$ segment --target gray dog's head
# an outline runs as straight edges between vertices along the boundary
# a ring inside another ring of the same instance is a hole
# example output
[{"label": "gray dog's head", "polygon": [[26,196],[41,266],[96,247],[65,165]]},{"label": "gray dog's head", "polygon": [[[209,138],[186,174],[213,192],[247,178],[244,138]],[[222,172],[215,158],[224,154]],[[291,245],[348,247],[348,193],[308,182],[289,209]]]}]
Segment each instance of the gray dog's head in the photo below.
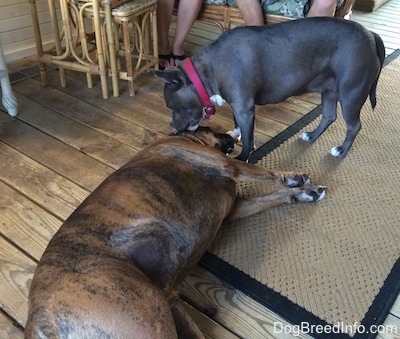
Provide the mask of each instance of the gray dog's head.
[{"label": "gray dog's head", "polygon": [[172,112],[172,118],[171,125],[176,133],[181,133],[187,130],[196,130],[200,122],[203,118],[203,105],[192,83],[189,79],[184,71],[178,66],[170,70],[160,71],[154,70],[154,74],[166,81],[164,88],[164,94],[166,105]]}]

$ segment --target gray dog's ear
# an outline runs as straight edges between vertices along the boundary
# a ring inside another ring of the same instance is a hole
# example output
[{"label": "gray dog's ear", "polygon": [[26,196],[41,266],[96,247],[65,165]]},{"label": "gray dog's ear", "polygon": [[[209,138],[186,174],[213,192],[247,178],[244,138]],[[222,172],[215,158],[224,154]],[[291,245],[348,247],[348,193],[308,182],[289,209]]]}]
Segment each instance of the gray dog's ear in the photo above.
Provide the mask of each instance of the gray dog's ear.
[{"label": "gray dog's ear", "polygon": [[168,83],[178,84],[182,85],[186,83],[188,79],[186,75],[181,69],[177,68],[172,68],[174,69],[167,69],[162,71],[160,70],[152,70],[153,74],[157,75],[156,76],[161,78]]}]

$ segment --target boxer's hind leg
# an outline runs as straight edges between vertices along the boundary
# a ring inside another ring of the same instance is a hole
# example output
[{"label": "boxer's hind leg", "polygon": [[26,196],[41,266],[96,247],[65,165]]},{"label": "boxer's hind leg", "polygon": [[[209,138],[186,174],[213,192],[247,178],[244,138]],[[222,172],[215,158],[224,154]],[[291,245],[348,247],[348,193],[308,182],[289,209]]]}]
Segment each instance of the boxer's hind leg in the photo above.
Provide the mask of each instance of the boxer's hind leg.
[{"label": "boxer's hind leg", "polygon": [[302,187],[284,188],[262,196],[251,198],[236,198],[234,205],[225,221],[233,221],[250,216],[280,205],[288,203],[305,202],[315,202],[324,198],[326,194],[326,186],[311,185],[307,184]]}]

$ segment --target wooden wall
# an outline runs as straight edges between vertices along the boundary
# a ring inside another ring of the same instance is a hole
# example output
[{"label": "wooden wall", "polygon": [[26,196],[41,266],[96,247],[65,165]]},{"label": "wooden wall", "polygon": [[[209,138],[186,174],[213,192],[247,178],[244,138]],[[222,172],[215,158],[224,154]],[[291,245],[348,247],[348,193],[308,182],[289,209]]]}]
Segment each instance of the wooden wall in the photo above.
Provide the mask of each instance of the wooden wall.
[{"label": "wooden wall", "polygon": [[[6,62],[12,61],[36,54],[36,48],[34,34],[31,17],[30,1],[35,2],[35,0],[0,0],[0,37]],[[51,33],[50,17],[48,9],[47,0],[36,0],[36,5],[38,12],[39,19],[43,42],[46,47],[50,46],[53,39]],[[59,2],[56,0],[56,6],[59,6]]]}]

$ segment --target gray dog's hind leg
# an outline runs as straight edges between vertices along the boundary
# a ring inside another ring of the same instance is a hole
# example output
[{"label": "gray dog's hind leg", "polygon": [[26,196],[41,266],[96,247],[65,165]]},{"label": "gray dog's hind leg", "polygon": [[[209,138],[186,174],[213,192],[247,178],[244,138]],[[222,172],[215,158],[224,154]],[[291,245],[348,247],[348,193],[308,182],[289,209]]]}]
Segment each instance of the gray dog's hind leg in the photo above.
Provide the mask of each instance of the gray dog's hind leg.
[{"label": "gray dog's hind leg", "polygon": [[330,152],[334,157],[344,158],[347,154],[361,128],[360,113],[363,106],[367,99],[370,88],[368,80],[363,84],[359,84],[359,86],[342,92],[339,99],[341,103],[342,112],[343,118],[346,124],[346,136],[344,142],[339,146],[333,147]]},{"label": "gray dog's hind leg", "polygon": [[[344,141],[342,145],[340,146],[333,147],[330,152],[332,156],[342,158],[346,156],[356,137],[361,128],[360,113],[361,108],[354,108],[352,104],[352,107],[343,106],[343,117],[346,124],[346,136]],[[349,115],[348,110],[352,110]]]},{"label": "gray dog's hind leg", "polygon": [[305,132],[301,135],[301,139],[309,143],[314,142],[337,118],[337,91],[325,91],[321,93],[322,105],[322,117],[320,122],[317,128],[312,132]]}]

